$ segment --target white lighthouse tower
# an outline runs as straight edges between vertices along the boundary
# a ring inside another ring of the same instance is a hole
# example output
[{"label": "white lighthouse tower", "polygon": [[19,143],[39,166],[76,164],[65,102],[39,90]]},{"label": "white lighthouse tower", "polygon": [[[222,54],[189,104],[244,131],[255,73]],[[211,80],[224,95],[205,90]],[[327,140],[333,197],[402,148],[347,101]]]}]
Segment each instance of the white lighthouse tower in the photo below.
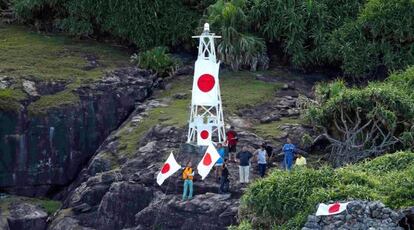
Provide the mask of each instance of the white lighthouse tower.
[{"label": "white lighthouse tower", "polygon": [[215,49],[214,38],[221,38],[210,32],[208,22],[204,26],[204,32],[199,36],[193,36],[193,38],[199,38],[198,55],[197,61],[195,63],[195,67],[192,94],[192,98],[187,143],[195,143],[200,146],[206,146],[214,140],[220,143],[225,141],[225,130],[222,104],[220,92],[219,77],[219,62],[217,62]]}]

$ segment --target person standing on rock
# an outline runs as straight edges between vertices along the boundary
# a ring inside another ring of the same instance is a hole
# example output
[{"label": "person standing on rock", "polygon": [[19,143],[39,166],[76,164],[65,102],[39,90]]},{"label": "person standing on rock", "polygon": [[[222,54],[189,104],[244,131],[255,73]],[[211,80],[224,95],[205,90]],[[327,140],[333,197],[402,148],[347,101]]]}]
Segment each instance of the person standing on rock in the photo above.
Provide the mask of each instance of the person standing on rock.
[{"label": "person standing on rock", "polygon": [[230,161],[235,161],[235,157],[237,145],[238,139],[237,134],[234,130],[234,127],[232,126],[231,125],[230,130],[229,129],[226,133],[227,142],[229,150],[229,157]]},{"label": "person standing on rock", "polygon": [[222,167],[222,173],[220,179],[220,181],[219,194],[228,193],[229,191],[229,172],[227,168],[227,159],[225,159],[223,164]]},{"label": "person standing on rock", "polygon": [[266,171],[267,161],[266,162],[267,156],[267,154],[264,143],[258,150],[256,150],[254,154],[257,160],[258,165],[259,173],[261,177],[264,177]]},{"label": "person standing on rock", "polygon": [[253,154],[249,151],[248,150],[247,146],[244,146],[241,152],[238,153],[236,157],[238,159],[239,165],[239,170],[240,182],[241,184],[245,183],[249,183],[249,177],[250,165],[250,161],[253,156]]},{"label": "person standing on rock", "polygon": [[284,155],[284,159],[283,164],[284,162],[284,167],[285,169],[290,171],[292,167],[294,158],[295,149],[296,149],[295,145],[293,145],[291,139],[289,138],[287,138],[287,144],[284,145],[282,149]]},{"label": "person standing on rock", "polygon": [[[192,167],[192,162],[190,161],[188,161],[182,175],[182,177],[184,181],[183,195],[182,196],[183,201],[185,201],[188,197],[188,199],[192,199],[193,193],[193,181],[194,173]],[[188,196],[187,194],[188,191]]]},{"label": "person standing on rock", "polygon": [[218,143],[217,146],[217,152],[219,153],[220,157],[217,161],[215,165],[215,174],[217,179],[219,179],[221,177],[222,167],[224,162],[225,154],[225,149],[224,149],[222,144],[220,143]]},{"label": "person standing on rock", "polygon": [[273,163],[271,162],[273,155],[273,147],[271,146],[266,142],[265,142],[261,145],[263,145],[265,150],[266,150],[268,162],[269,166],[270,165]]}]

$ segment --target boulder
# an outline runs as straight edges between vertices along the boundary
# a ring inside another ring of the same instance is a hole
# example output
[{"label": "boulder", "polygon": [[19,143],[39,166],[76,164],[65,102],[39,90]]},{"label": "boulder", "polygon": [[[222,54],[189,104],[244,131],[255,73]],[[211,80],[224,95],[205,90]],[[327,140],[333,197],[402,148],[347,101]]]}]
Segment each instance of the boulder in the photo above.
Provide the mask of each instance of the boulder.
[{"label": "boulder", "polygon": [[403,218],[403,214],[392,210],[388,208],[383,204],[379,202],[374,202],[358,200],[354,200],[349,203],[346,211],[335,215],[325,216],[320,216],[310,215],[302,230],[312,230],[335,229],[348,229],[357,230],[376,229],[403,230],[403,228],[399,226],[399,221]]},{"label": "boulder", "polygon": [[30,229],[31,230],[45,230],[47,226],[46,221],[48,216],[46,212],[45,212],[40,208],[34,205],[26,203],[16,203],[10,205],[9,210],[10,208],[10,215],[7,220],[10,230]]}]

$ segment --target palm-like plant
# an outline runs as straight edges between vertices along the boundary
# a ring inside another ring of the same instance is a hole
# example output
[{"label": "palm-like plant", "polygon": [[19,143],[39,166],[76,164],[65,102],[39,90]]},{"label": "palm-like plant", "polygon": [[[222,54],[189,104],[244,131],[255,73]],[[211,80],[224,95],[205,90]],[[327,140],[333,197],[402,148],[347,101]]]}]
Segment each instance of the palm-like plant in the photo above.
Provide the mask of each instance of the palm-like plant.
[{"label": "palm-like plant", "polygon": [[252,70],[256,70],[258,66],[265,68],[267,67],[268,59],[266,55],[266,46],[264,40],[248,33],[247,28],[249,28],[249,24],[248,19],[244,11],[246,4],[246,0],[233,0],[229,1],[219,0],[208,8],[208,20],[212,25],[214,27],[219,29],[222,39],[218,46],[218,54],[225,63],[231,66],[232,70],[236,71],[240,69],[244,66],[248,66]]}]

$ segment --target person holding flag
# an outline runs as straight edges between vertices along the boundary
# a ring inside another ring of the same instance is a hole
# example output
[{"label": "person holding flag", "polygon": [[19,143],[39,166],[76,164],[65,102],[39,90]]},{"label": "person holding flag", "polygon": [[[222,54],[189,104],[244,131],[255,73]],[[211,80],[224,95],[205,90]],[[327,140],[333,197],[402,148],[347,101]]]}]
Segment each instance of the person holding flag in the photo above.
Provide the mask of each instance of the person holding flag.
[{"label": "person holding flag", "polygon": [[220,158],[220,155],[212,143],[210,143],[202,159],[199,163],[197,167],[197,171],[198,173],[202,178],[203,181],[207,176],[213,167]]},{"label": "person holding flag", "polygon": [[[184,169],[182,176],[184,183],[182,199],[184,201],[188,198],[189,200],[192,199],[193,193],[193,181],[194,173],[192,168],[192,164],[191,160],[189,161],[188,161],[185,168]],[[188,191],[188,196],[187,194]]]}]

